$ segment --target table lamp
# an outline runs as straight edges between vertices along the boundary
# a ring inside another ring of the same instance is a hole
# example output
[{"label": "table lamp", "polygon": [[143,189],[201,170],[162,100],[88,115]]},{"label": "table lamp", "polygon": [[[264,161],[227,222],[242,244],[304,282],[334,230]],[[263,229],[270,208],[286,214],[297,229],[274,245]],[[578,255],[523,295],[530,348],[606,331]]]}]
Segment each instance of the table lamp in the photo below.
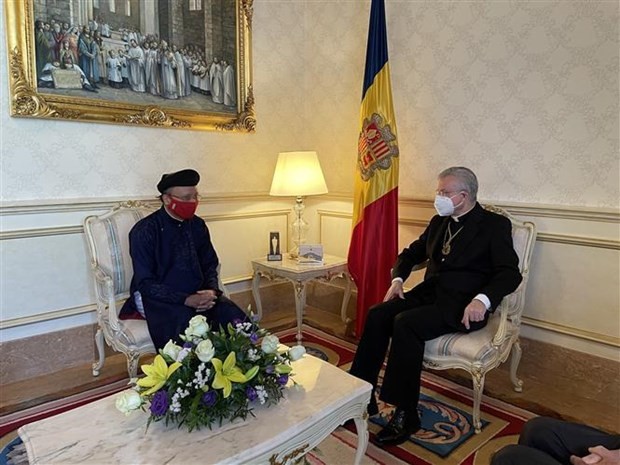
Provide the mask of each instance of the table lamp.
[{"label": "table lamp", "polygon": [[283,152],[279,153],[270,191],[271,196],[296,196],[296,203],[294,207],[295,219],[292,225],[292,237],[295,245],[290,254],[291,258],[298,257],[299,245],[304,243],[309,224],[303,219],[304,203],[304,196],[324,194],[328,191],[318,158],[317,153],[313,151],[298,151],[296,152]]}]

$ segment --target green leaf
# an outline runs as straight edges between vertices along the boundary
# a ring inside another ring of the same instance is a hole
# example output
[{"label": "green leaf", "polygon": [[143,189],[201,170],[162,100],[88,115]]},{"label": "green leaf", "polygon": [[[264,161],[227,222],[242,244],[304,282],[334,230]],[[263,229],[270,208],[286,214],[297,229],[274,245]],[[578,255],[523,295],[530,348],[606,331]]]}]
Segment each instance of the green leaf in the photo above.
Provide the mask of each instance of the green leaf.
[{"label": "green leaf", "polygon": [[249,369],[245,374],[246,382],[249,381],[254,378],[259,371],[259,366],[256,365]]},{"label": "green leaf", "polygon": [[282,364],[278,364],[280,365],[276,365],[275,368],[276,373],[281,374],[287,374],[291,372],[292,371],[292,367],[288,365]]}]

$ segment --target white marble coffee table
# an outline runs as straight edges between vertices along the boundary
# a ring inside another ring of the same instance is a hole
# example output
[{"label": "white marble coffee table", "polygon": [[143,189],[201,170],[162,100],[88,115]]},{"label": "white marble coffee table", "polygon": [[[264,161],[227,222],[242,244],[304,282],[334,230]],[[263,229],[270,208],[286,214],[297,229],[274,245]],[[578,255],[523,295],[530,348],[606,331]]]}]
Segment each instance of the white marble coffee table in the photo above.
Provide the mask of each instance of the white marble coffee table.
[{"label": "white marble coffee table", "polygon": [[126,417],[114,407],[116,394],[64,413],[23,426],[18,432],[26,447],[30,465],[46,464],[195,464],[260,464],[281,465],[294,463],[324,439],[336,428],[349,419],[354,418],[358,434],[358,444],[354,463],[359,464],[368,446],[368,432],[365,412],[370,397],[371,385],[348,374],[340,369],[313,356],[305,356],[292,364],[299,388],[289,387],[280,403],[269,408],[257,406],[254,417],[210,430],[206,429],[189,433],[185,428],[179,429],[174,425],[165,426],[163,422],[152,423],[145,432],[147,416],[146,412],[136,411]]}]

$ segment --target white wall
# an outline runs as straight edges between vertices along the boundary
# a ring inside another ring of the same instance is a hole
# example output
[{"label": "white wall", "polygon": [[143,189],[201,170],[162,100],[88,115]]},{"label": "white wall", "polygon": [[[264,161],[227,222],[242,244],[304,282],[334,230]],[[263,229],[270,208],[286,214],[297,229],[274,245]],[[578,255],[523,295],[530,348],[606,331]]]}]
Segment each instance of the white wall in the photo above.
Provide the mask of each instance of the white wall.
[{"label": "white wall", "polygon": [[[386,1],[391,71],[400,146],[401,244],[409,243],[430,215],[436,173],[446,166],[460,164],[472,167],[480,175],[482,200],[511,207],[515,214],[536,221],[542,236],[536,248],[526,310],[528,321],[524,334],[617,359],[620,342],[619,266],[619,208],[618,4],[614,2],[423,2]],[[6,45],[2,40],[0,74],[2,82],[0,208],[1,296],[0,340],[5,340],[91,322],[92,294],[80,225],[84,216],[107,208],[113,200],[153,196],[160,173],[192,166],[204,175],[199,189],[211,199],[200,210],[210,221],[224,265],[224,280],[241,281],[249,274],[248,258],[260,252],[263,231],[282,226],[287,201],[266,197],[278,151],[315,148],[319,153],[330,191],[339,195],[308,200],[308,215],[318,223],[311,234],[325,242],[327,252],[344,254],[348,243],[353,168],[356,155],[359,109],[370,2],[326,0],[254,1],[253,50],[257,124],[255,135],[167,130],[8,117]],[[0,19],[0,35],[4,37],[4,17]]]}]

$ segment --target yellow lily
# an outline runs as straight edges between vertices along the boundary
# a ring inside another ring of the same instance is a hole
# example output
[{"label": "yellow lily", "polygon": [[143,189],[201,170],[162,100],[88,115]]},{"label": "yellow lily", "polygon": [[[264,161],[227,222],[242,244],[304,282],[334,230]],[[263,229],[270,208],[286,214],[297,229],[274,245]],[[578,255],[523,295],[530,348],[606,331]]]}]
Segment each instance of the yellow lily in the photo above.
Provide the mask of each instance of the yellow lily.
[{"label": "yellow lily", "polygon": [[224,362],[216,358],[212,358],[211,362],[214,367],[216,372],[212,386],[214,389],[223,389],[223,395],[225,399],[231,394],[232,388],[232,382],[244,383],[248,380],[242,372],[240,368],[236,366],[236,355],[234,351],[229,353]]},{"label": "yellow lily", "polygon": [[140,394],[143,396],[147,396],[159,390],[164,385],[167,380],[182,364],[178,362],[174,362],[169,367],[161,355],[157,355],[151,365],[142,365],[141,368],[146,375],[145,377],[137,380],[137,385],[150,388],[145,392]]}]

